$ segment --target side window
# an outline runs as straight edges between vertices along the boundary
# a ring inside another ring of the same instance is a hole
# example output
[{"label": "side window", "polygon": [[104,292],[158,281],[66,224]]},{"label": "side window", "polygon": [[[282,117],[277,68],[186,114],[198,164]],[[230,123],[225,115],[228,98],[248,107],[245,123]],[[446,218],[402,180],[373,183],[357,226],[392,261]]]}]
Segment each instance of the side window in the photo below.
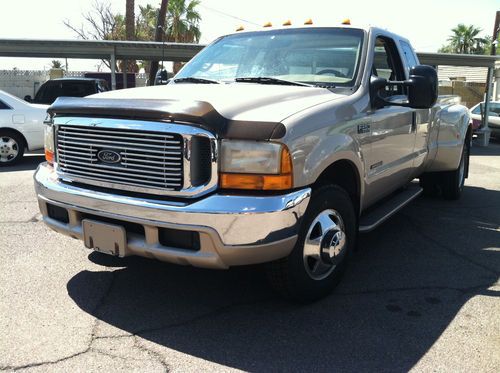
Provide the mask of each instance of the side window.
[{"label": "side window", "polygon": [[409,68],[413,67],[418,65],[414,52],[409,44],[403,41],[399,41],[402,48],[404,55],[406,61]]},{"label": "side window", "polygon": [[0,101],[0,110],[6,110],[11,109],[11,107],[1,100]]},{"label": "side window", "polygon": [[[405,78],[401,60],[395,44],[393,40],[385,37],[378,37],[376,40],[374,54],[374,60],[372,70],[373,75],[393,81],[396,80],[404,80]],[[385,90],[385,96],[388,97],[394,95],[404,94],[403,93],[402,87],[394,86],[387,86]]]}]

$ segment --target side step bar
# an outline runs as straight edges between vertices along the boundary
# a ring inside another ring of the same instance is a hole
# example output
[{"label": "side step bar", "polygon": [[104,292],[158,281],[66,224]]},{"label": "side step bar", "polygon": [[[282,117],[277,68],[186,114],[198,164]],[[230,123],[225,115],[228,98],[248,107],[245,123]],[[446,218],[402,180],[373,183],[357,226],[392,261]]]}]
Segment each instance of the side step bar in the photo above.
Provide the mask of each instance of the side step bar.
[{"label": "side step bar", "polygon": [[417,183],[411,183],[407,188],[388,197],[382,202],[374,207],[369,209],[368,212],[361,216],[360,220],[359,229],[359,233],[366,233],[371,231],[377,227],[421,194],[423,190]]}]

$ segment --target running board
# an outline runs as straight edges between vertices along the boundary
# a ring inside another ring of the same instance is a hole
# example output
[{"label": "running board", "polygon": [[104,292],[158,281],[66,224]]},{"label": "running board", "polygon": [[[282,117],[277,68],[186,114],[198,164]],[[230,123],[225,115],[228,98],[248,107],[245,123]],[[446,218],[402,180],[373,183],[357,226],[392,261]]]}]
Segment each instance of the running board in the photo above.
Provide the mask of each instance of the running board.
[{"label": "running board", "polygon": [[361,216],[360,220],[359,229],[359,233],[366,233],[371,231],[376,228],[409,203],[421,194],[423,190],[417,183],[411,183],[407,188],[390,196],[383,202],[372,209],[372,207],[366,214]]}]

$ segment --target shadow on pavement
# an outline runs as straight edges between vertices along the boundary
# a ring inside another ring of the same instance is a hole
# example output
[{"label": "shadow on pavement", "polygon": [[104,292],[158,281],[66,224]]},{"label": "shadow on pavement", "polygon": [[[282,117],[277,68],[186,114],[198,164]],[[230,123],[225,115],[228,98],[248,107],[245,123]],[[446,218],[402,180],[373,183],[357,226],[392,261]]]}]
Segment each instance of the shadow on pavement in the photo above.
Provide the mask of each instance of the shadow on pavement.
[{"label": "shadow on pavement", "polygon": [[270,292],[260,267],[235,268],[228,271],[213,271],[171,265],[139,258],[118,259],[95,253],[88,255],[93,262],[115,268],[114,272],[104,271],[97,272],[83,271],[74,276],[67,285],[69,296],[86,312],[115,327],[172,349],[231,367],[252,371],[286,370],[301,371],[396,371],[408,371],[429,350],[466,302],[475,295],[500,296],[488,288],[499,279],[500,252],[488,249],[499,246],[500,238],[497,230],[500,219],[500,193],[475,187],[466,187],[463,198],[458,203],[422,198],[413,203],[376,231],[361,237],[360,248],[340,285],[331,296],[315,304],[300,306],[282,301]]},{"label": "shadow on pavement", "polygon": [[26,154],[16,165],[4,167],[0,167],[0,172],[24,171],[29,170],[35,170],[39,164],[45,161],[44,155],[36,154]]}]

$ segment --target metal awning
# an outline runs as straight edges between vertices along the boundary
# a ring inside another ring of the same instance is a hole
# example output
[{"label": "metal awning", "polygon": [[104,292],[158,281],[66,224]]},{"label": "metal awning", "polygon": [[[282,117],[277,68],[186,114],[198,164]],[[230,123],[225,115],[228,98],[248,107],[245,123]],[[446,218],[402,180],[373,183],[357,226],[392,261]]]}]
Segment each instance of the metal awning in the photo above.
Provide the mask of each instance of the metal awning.
[{"label": "metal awning", "polygon": [[495,56],[464,54],[431,53],[421,52],[417,52],[418,58],[422,64],[433,65],[435,66],[440,65],[461,66],[480,67],[495,68],[495,61],[500,60],[500,57]]},{"label": "metal awning", "polygon": [[127,41],[107,41],[85,40],[47,40],[25,39],[0,39],[0,57],[33,57],[56,58],[104,59],[109,59],[112,54],[118,59],[161,60],[163,56],[165,60],[184,62],[190,59],[204,47],[204,45],[184,43],[170,43]]}]

